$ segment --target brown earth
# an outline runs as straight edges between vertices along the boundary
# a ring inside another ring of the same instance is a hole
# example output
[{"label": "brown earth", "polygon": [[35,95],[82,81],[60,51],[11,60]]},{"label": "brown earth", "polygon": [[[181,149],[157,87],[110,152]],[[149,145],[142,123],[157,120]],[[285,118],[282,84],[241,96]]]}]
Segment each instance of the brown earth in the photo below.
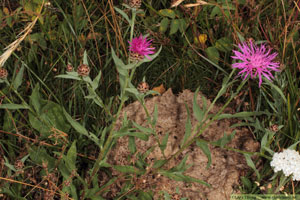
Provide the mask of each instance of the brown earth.
[{"label": "brown earth", "polygon": [[[207,199],[210,200],[217,200],[230,199],[230,194],[238,192],[239,181],[239,177],[244,174],[249,169],[242,154],[209,145],[212,161],[210,168],[206,169],[208,159],[199,147],[193,144],[174,159],[167,163],[163,169],[169,169],[179,164],[184,157],[188,154],[187,165],[193,165],[184,174],[204,181],[210,184],[211,188],[198,183],[188,183],[171,180],[158,174],[152,174],[150,168],[148,174],[136,178],[135,183],[139,189],[146,191],[150,189],[154,191],[154,199],[163,199],[162,190],[167,192],[175,199],[183,197],[193,200]],[[155,104],[158,106],[158,118],[156,126],[156,131],[161,141],[164,135],[169,131],[169,139],[164,153],[167,158],[173,154],[178,150],[185,133],[185,126],[187,118],[186,103],[190,111],[192,126],[195,127],[197,121],[192,112],[192,106],[194,94],[188,90],[185,90],[177,96],[173,94],[171,89],[170,89],[162,95],[147,99],[145,104],[150,113],[153,113]],[[232,141],[226,146],[229,147],[246,151],[254,152],[259,149],[259,143],[254,141],[250,132],[245,128],[230,128],[230,126],[240,121],[232,119],[223,119],[212,123],[202,134],[201,138],[207,141],[215,141],[223,137],[224,133],[231,134],[235,129],[236,133]],[[128,137],[121,137],[110,154],[110,163],[117,165],[129,165],[137,160],[130,152],[128,148]],[[164,158],[153,135],[147,142],[136,138],[137,151],[141,153],[145,152],[150,148],[155,146],[154,150],[149,154],[147,160],[150,165],[156,160]],[[120,120],[126,111],[127,118],[134,121],[140,125],[148,127],[145,113],[143,108],[139,102],[134,102],[123,109]],[[111,192],[118,192],[123,184],[121,180],[117,187],[111,188]],[[203,104],[200,92],[197,97],[198,104],[202,108]],[[221,107],[214,106],[210,114],[218,112]],[[232,109],[226,109],[224,113],[232,113]],[[119,172],[115,171],[114,174],[119,176]],[[121,127],[121,119],[117,124]],[[211,101],[207,100],[208,107]]]}]

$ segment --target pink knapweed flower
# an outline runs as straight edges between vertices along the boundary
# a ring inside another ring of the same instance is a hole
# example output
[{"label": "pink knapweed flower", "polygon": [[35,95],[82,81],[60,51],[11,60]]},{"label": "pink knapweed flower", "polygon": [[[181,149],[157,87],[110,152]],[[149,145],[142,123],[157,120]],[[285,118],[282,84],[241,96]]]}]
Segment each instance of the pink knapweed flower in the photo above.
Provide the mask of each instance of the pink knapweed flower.
[{"label": "pink knapweed flower", "polygon": [[238,46],[241,51],[241,52],[233,50],[234,54],[235,54],[232,58],[240,60],[241,62],[232,64],[232,67],[235,68],[241,69],[241,71],[237,74],[242,76],[244,81],[249,75],[251,79],[256,78],[258,75],[259,79],[259,87],[261,86],[262,82],[262,76],[266,77],[269,80],[274,79],[274,77],[271,72],[274,71],[280,71],[279,68],[279,62],[274,62],[273,60],[277,55],[277,53],[272,53],[271,55],[271,49],[267,47],[263,44],[259,46],[255,45],[251,40],[249,44],[245,42],[242,43],[238,45]]},{"label": "pink knapweed flower", "polygon": [[139,54],[141,56],[145,56],[149,59],[152,59],[147,55],[155,53],[152,50],[156,49],[152,47],[150,47],[152,40],[147,41],[147,36],[143,37],[142,33],[139,37],[137,37],[133,38],[131,42],[129,40],[128,43],[130,44],[129,49],[131,52]]}]

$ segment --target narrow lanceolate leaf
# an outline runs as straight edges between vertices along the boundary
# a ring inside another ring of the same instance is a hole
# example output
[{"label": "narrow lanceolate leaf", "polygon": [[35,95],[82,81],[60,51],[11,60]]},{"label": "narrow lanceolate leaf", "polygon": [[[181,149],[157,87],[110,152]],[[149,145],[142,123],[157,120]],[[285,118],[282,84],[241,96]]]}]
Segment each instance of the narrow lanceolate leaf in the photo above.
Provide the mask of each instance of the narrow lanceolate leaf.
[{"label": "narrow lanceolate leaf", "polygon": [[229,135],[228,136],[225,132],[224,135],[221,139],[220,139],[216,141],[215,141],[211,143],[217,146],[220,146],[222,149],[227,143],[231,142],[231,141],[234,137],[236,133],[236,131],[234,131]]},{"label": "narrow lanceolate leaf", "polygon": [[153,130],[151,128],[147,128],[140,125],[133,121],[132,120],[133,125],[142,132],[145,133],[153,133]]},{"label": "narrow lanceolate leaf", "polygon": [[155,126],[156,126],[156,124],[158,117],[158,109],[156,104],[155,104],[153,116],[152,125]]},{"label": "narrow lanceolate leaf", "polygon": [[162,49],[162,47],[161,45],[159,49],[155,54],[151,55],[147,55],[151,58],[149,59],[145,57],[143,61],[141,62],[151,62],[152,61],[158,56]]},{"label": "narrow lanceolate leaf", "polygon": [[169,132],[168,134],[167,132],[163,138],[162,143],[161,141],[159,148],[160,146],[160,148],[163,153],[165,149],[166,149],[169,136]]},{"label": "narrow lanceolate leaf", "polygon": [[260,175],[258,170],[256,169],[255,165],[252,160],[250,155],[248,154],[244,154],[244,155],[246,159],[247,165],[252,168],[255,172],[258,178],[259,179],[260,179]]},{"label": "narrow lanceolate leaf", "polygon": [[24,65],[23,63],[22,65],[14,80],[12,84],[15,89],[17,90],[20,85],[22,84],[23,78],[24,68],[25,70]]},{"label": "narrow lanceolate leaf", "polygon": [[117,137],[130,136],[136,137],[138,138],[145,141],[148,141],[149,137],[149,135],[142,132],[131,132],[130,130],[126,130],[120,129],[120,130],[113,133],[114,137],[119,138]]},{"label": "narrow lanceolate leaf", "polygon": [[203,120],[204,114],[205,113],[200,107],[197,102],[197,97],[199,90],[199,89],[198,87],[194,94],[193,105],[193,111],[194,115],[198,122],[201,122]]},{"label": "narrow lanceolate leaf", "polygon": [[185,175],[181,172],[169,172],[164,170],[160,170],[159,172],[160,174],[169,178],[173,180],[179,181],[190,182],[196,182],[204,185],[210,187],[210,184],[209,184],[204,181]]},{"label": "narrow lanceolate leaf", "polygon": [[77,80],[81,80],[81,79],[78,74],[77,72],[67,72],[67,74],[63,74],[55,76],[55,78],[59,78],[70,79]]},{"label": "narrow lanceolate leaf", "polygon": [[99,139],[93,134],[89,132],[79,123],[72,118],[65,110],[64,108],[63,111],[63,112],[67,120],[76,131],[81,134],[86,136],[93,141],[98,145],[99,143]]},{"label": "narrow lanceolate leaf", "polygon": [[197,141],[196,139],[196,144],[202,151],[206,156],[208,159],[207,168],[206,166],[207,170],[210,166],[212,161],[211,157],[211,153],[209,148],[207,142],[199,139]]},{"label": "narrow lanceolate leaf", "polygon": [[190,118],[190,113],[187,105],[185,105],[187,110],[187,120],[185,126],[185,134],[181,144],[181,147],[183,147],[189,138],[191,134],[192,130],[192,126]]},{"label": "narrow lanceolate leaf", "polygon": [[248,117],[259,116],[264,114],[268,114],[265,112],[262,111],[258,112],[241,112],[233,114],[222,114],[217,117],[217,120],[225,119],[230,118],[244,118]]},{"label": "narrow lanceolate leaf", "polygon": [[71,146],[67,153],[67,157],[66,155],[64,158],[66,165],[70,171],[71,171],[75,169],[76,169],[76,160],[77,156],[76,141],[74,141]]},{"label": "narrow lanceolate leaf", "polygon": [[137,174],[140,175],[145,173],[145,171],[143,170],[141,170],[132,166],[127,166],[115,165],[117,166],[113,166],[113,168],[120,172],[133,174]]},{"label": "narrow lanceolate leaf", "polygon": [[39,114],[41,110],[41,97],[39,91],[40,87],[38,83],[34,88],[31,95],[30,96],[30,105],[34,107],[35,111]]},{"label": "narrow lanceolate leaf", "polygon": [[185,155],[185,156],[179,164],[167,171],[170,172],[183,172],[185,171],[192,166],[191,164],[189,165],[186,164],[186,160],[187,162],[188,155]]},{"label": "narrow lanceolate leaf", "polygon": [[16,104],[1,104],[0,107],[0,109],[9,109],[13,110],[22,109],[29,109],[29,106],[28,105]]},{"label": "narrow lanceolate leaf", "polygon": [[126,19],[129,24],[130,27],[131,25],[131,21],[126,13],[120,9],[116,7],[113,8]]},{"label": "narrow lanceolate leaf", "polygon": [[95,90],[98,88],[100,79],[101,77],[101,70],[99,70],[99,72],[95,79],[93,80],[91,85],[94,91]]},{"label": "narrow lanceolate leaf", "polygon": [[115,63],[117,67],[119,67],[123,68],[125,65],[121,59],[119,59],[115,53],[114,49],[112,47],[112,57],[114,61],[114,63]]},{"label": "narrow lanceolate leaf", "polygon": [[156,160],[153,166],[153,168],[157,168],[156,169],[161,167],[162,166],[168,161],[166,160]]},{"label": "narrow lanceolate leaf", "polygon": [[85,49],[83,57],[83,63],[84,65],[88,65],[87,53]]}]

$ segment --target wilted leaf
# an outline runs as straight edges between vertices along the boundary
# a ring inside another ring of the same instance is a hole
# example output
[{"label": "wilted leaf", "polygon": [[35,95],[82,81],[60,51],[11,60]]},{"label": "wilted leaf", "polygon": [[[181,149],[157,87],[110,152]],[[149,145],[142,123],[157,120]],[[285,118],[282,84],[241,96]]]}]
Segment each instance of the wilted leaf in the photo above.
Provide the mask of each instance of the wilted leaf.
[{"label": "wilted leaf", "polygon": [[[151,90],[154,91],[155,91],[161,94],[162,95],[166,90],[163,84],[159,85],[161,86],[155,87]],[[152,95],[154,96],[157,94]]]},{"label": "wilted leaf", "polygon": [[219,54],[218,50],[214,47],[209,47],[205,50],[206,52],[209,60],[210,60],[216,64],[218,64],[220,55]]},{"label": "wilted leaf", "polygon": [[169,17],[173,19],[175,18],[175,12],[173,10],[169,9],[163,9],[158,12],[163,16],[168,17]]},{"label": "wilted leaf", "polygon": [[167,18],[163,18],[160,24],[159,31],[162,33],[166,32],[166,31],[168,28],[169,23],[169,19]]},{"label": "wilted leaf", "polygon": [[170,35],[174,34],[179,30],[180,22],[178,19],[174,19],[171,21],[170,30],[170,34],[169,32]]}]

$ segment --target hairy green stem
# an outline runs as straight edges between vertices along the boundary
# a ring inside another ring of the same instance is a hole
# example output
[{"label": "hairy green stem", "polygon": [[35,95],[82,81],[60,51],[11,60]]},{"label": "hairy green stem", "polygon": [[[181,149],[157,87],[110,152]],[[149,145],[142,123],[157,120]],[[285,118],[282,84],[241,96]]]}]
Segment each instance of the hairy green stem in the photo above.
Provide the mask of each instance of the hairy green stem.
[{"label": "hairy green stem", "polygon": [[115,128],[116,124],[117,121],[119,117],[124,104],[127,98],[125,97],[126,89],[128,86],[128,85],[132,78],[136,68],[133,68],[131,72],[130,77],[125,79],[125,82],[124,87],[121,92],[121,102],[119,106],[116,114],[111,126],[110,133],[109,131],[108,137],[103,147],[100,152],[98,157],[95,163],[94,168],[92,172],[90,177],[91,177],[88,182],[88,186],[91,182],[91,180],[99,170],[100,168],[100,163],[104,157],[105,153],[108,154],[109,148],[113,139],[113,132]]}]

